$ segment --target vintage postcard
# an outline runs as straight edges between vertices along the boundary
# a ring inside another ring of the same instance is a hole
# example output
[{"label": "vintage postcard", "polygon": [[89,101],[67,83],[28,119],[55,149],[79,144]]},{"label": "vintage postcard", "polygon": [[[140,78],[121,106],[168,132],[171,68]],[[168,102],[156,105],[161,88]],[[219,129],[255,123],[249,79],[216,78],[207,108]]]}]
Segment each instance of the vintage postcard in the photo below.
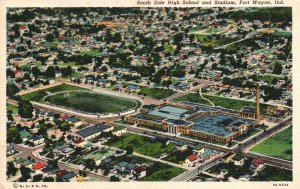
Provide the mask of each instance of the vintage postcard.
[{"label": "vintage postcard", "polygon": [[1,126],[1,174],[0,189],[104,188],[226,188],[230,187],[253,188],[299,188],[299,127],[299,101],[299,69],[300,0],[182,0],[78,1],[12,1],[1,1]]}]

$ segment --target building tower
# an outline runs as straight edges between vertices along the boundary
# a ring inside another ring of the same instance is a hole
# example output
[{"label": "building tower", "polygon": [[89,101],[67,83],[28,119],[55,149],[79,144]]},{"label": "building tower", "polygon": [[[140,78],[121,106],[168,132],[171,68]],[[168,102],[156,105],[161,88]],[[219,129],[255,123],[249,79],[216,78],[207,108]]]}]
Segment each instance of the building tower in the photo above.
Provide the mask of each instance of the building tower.
[{"label": "building tower", "polygon": [[261,118],[260,111],[260,93],[259,86],[257,83],[256,90],[256,117],[257,123],[259,123]]}]

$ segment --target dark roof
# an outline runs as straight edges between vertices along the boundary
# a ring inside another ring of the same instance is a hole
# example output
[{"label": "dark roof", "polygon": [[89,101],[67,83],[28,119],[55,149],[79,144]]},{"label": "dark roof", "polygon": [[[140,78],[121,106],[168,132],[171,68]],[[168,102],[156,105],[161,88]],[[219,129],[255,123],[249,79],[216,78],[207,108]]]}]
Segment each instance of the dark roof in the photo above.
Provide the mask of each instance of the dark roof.
[{"label": "dark roof", "polygon": [[87,137],[92,135],[103,131],[104,130],[109,128],[109,126],[101,125],[102,124],[98,124],[87,128],[85,128],[81,130],[76,132],[79,135],[83,137]]},{"label": "dark roof", "polygon": [[172,124],[183,126],[187,126],[193,123],[182,120],[169,119],[165,120],[169,123],[174,123]]},{"label": "dark roof", "polygon": [[63,179],[69,180],[70,179],[76,176],[77,175],[73,172],[70,172],[66,174],[63,176]]}]

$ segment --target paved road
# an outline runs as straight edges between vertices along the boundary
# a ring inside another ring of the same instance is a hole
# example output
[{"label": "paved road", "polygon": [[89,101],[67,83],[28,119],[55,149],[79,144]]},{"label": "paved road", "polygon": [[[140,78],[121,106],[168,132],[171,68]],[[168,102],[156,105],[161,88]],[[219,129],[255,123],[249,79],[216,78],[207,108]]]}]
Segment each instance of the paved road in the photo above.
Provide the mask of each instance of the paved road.
[{"label": "paved road", "polygon": [[169,181],[186,181],[190,180],[196,176],[201,172],[205,171],[210,168],[221,162],[221,161],[220,157],[225,154],[223,153],[220,154],[214,158],[203,163],[191,170],[180,175],[176,177]]}]

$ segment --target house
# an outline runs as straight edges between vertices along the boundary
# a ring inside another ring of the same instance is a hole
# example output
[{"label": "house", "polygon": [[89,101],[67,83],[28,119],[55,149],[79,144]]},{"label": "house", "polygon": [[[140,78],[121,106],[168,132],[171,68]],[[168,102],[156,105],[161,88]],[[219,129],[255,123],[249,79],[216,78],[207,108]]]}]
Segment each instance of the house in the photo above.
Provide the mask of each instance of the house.
[{"label": "house", "polygon": [[114,130],[112,131],[112,135],[117,136],[118,136],[118,137],[123,135],[123,134],[127,133],[127,128],[126,127],[118,126],[119,127],[114,127]]},{"label": "house", "polygon": [[7,155],[11,155],[15,153],[16,151],[14,148],[13,144],[9,143],[8,145],[7,143],[6,154]]},{"label": "house", "polygon": [[205,149],[202,145],[199,144],[197,145],[193,148],[193,152],[196,154],[200,154],[204,153]]},{"label": "house", "polygon": [[29,141],[33,143],[35,146],[40,144],[44,143],[45,140],[43,136],[39,135],[41,136],[32,136]]},{"label": "house", "polygon": [[64,170],[60,170],[56,172],[56,176],[61,177],[62,177],[68,173],[68,171]]},{"label": "house", "polygon": [[250,170],[257,171],[258,171],[262,170],[265,166],[265,164],[263,160],[259,159],[254,159],[252,162],[251,167],[250,165]]},{"label": "house", "polygon": [[244,181],[249,181],[251,179],[251,175],[250,174],[246,174],[241,176],[240,175],[239,180]]},{"label": "house", "polygon": [[125,172],[127,172],[129,174],[133,175],[134,174],[134,170],[138,167],[138,165],[133,163],[129,163],[125,168]]},{"label": "house", "polygon": [[235,155],[232,159],[232,160],[234,163],[234,165],[239,166],[243,166],[244,165],[245,157],[239,154]]},{"label": "house", "polygon": [[235,155],[235,153],[231,152],[226,153],[223,157],[222,155],[222,160],[225,164],[226,163],[230,162]]},{"label": "house", "polygon": [[28,131],[26,131],[25,129],[19,132],[19,133],[21,136],[23,142],[27,141],[29,137],[30,139],[31,135]]},{"label": "house", "polygon": [[204,151],[205,152],[201,154],[197,157],[199,157],[199,161],[202,162],[203,162],[215,157],[217,153],[215,150],[210,149],[207,149]]},{"label": "house", "polygon": [[82,176],[77,176],[76,178],[77,182],[85,182],[87,180]]},{"label": "house", "polygon": [[80,139],[80,138],[85,141],[86,141],[99,135],[103,132],[107,132],[112,131],[114,127],[104,125],[100,124],[99,124],[89,127],[83,129],[78,131],[77,132],[72,134],[75,140]]},{"label": "house", "polygon": [[130,163],[123,161],[114,166],[114,170],[118,172],[124,172],[127,165],[130,165],[128,164]]},{"label": "house", "polygon": [[30,167],[31,167],[33,162],[31,160],[24,158],[19,158],[15,160],[14,165],[16,168],[20,168],[21,166]]},{"label": "house", "polygon": [[47,164],[42,162],[40,162],[36,163],[36,164],[32,166],[32,169],[37,170],[41,169],[47,166]]},{"label": "house", "polygon": [[72,171],[73,172],[69,172],[62,176],[62,178],[64,181],[68,181],[76,176],[76,174]]},{"label": "house", "polygon": [[189,167],[193,167],[194,166],[198,163],[198,159],[197,155],[193,154],[189,156],[188,157],[185,161],[184,160],[183,166]]},{"label": "house", "polygon": [[129,84],[127,86],[126,92],[139,92],[140,90],[140,86],[139,85]]},{"label": "house", "polygon": [[77,139],[72,141],[73,143],[76,147],[82,147],[87,143],[81,138]]},{"label": "house", "polygon": [[186,144],[183,142],[182,141],[178,141],[176,144],[176,149],[179,151],[183,151],[187,149],[188,148],[187,144]]},{"label": "house", "polygon": [[142,178],[146,176],[146,169],[144,167],[140,166],[138,167],[134,170],[135,172],[135,174],[138,178]]}]

